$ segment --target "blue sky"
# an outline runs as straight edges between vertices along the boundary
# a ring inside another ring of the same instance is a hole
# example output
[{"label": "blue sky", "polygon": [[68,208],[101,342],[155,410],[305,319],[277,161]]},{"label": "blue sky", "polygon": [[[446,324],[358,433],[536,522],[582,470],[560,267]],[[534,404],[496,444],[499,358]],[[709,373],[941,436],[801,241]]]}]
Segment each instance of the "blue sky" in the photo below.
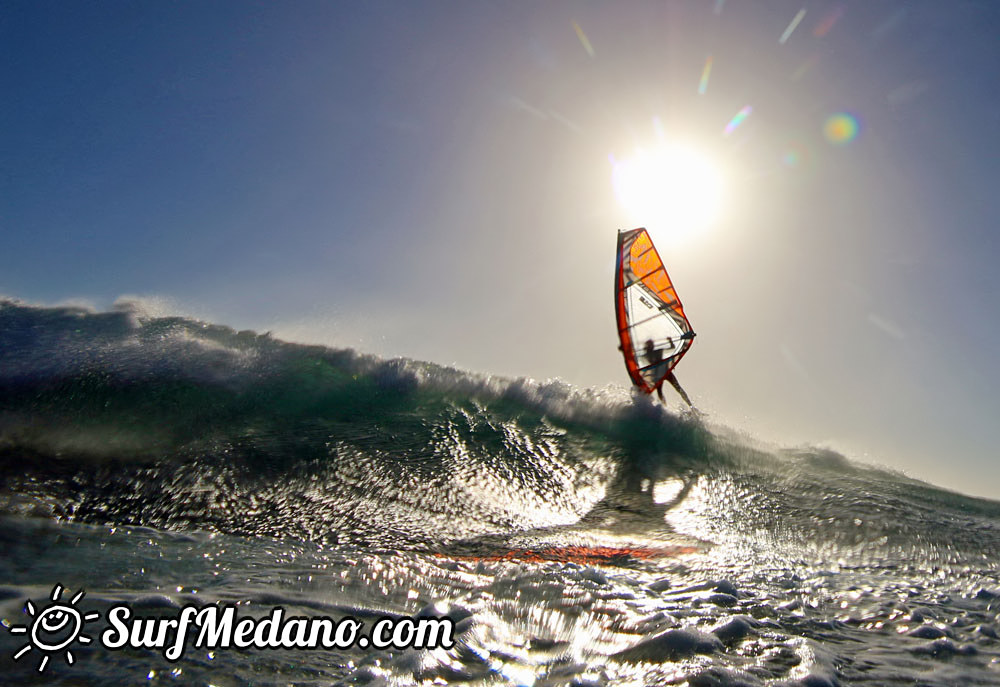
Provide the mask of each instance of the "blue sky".
[{"label": "blue sky", "polygon": [[[1000,399],[997,196],[1000,161],[997,78],[1000,7],[991,2],[692,2],[649,3],[337,2],[7,2],[0,11],[4,98],[0,99],[0,293],[43,304],[82,299],[104,309],[124,294],[166,299],[178,309],[241,328],[511,376],[558,377],[581,387],[628,383],[615,343],[611,289],[615,230],[649,223],[620,204],[612,186],[612,163],[667,138],[704,154],[724,178],[717,219],[681,240],[669,226],[650,227],[700,338],[677,372],[696,403],[714,420],[770,442],[821,444],[964,492],[1000,497]],[[830,141],[823,125],[840,112],[859,122],[854,138]],[[746,105],[753,111],[729,136],[725,125]],[[704,93],[697,92],[707,57],[713,64]],[[805,14],[783,44],[778,40],[803,9]]]}]

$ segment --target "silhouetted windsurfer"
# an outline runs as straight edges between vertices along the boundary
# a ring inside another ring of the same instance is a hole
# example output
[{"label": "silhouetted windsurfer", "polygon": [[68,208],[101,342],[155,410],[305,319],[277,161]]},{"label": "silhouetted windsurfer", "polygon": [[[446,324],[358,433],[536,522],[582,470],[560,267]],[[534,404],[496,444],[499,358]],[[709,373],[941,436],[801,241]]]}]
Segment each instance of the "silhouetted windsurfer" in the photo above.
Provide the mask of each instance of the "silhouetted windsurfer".
[{"label": "silhouetted windsurfer", "polygon": [[[661,402],[665,403],[662,387],[664,381],[669,382],[689,407],[693,408],[693,404],[675,376],[672,371],[667,374],[655,388],[658,396]],[[644,356],[648,365],[655,365],[663,361],[663,351],[655,347],[654,341],[651,338],[646,340],[644,347]]]},{"label": "silhouetted windsurfer", "polygon": [[663,351],[656,348],[653,340],[650,338],[646,340],[644,354],[648,365],[654,365],[662,362],[663,356]]},{"label": "silhouetted windsurfer", "polygon": [[674,286],[646,230],[619,231],[615,277],[615,310],[620,346],[630,378],[641,392],[651,394],[655,391],[663,402],[662,384],[668,381],[685,402],[693,408],[692,403],[672,372],[692,345],[695,334],[686,316]]}]

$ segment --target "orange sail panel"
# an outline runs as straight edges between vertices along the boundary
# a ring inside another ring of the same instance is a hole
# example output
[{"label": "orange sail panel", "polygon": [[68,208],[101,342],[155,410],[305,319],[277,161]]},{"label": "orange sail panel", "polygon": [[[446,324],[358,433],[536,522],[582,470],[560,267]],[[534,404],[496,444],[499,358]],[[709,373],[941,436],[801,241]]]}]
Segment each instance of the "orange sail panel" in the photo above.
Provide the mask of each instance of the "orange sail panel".
[{"label": "orange sail panel", "polygon": [[689,348],[695,336],[668,274],[646,230],[641,228],[627,231],[619,231],[615,283],[615,303],[618,332],[627,370],[633,382],[644,392],[651,393],[658,389]]}]

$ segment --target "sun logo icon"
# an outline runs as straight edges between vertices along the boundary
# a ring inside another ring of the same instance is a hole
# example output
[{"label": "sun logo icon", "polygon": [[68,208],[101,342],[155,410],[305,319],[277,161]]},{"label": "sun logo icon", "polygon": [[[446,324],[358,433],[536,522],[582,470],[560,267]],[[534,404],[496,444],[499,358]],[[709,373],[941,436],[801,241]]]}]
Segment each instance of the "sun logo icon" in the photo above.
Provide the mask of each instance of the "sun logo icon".
[{"label": "sun logo icon", "polygon": [[39,673],[45,670],[52,655],[56,655],[63,652],[67,663],[72,665],[75,659],[68,647],[75,641],[88,645],[93,639],[82,633],[84,624],[98,619],[100,615],[97,611],[84,615],[74,606],[84,597],[84,590],[79,590],[67,604],[59,602],[64,588],[57,583],[53,588],[50,597],[52,603],[38,611],[30,599],[25,602],[25,612],[34,618],[30,625],[17,625],[10,627],[10,634],[28,634],[28,643],[19,649],[12,657],[16,661],[34,648],[43,654],[38,669]]}]

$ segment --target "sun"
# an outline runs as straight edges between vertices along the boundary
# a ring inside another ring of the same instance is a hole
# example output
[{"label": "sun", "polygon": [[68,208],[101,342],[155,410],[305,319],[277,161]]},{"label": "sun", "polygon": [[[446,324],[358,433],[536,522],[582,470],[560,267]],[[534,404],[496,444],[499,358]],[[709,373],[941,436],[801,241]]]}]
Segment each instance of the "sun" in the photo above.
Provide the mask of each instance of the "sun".
[{"label": "sun", "polygon": [[722,200],[723,182],[717,167],[710,158],[690,146],[663,141],[653,148],[638,148],[632,157],[622,160],[612,159],[612,180],[616,195],[632,224],[645,227],[663,236],[675,239],[683,239],[703,232],[717,220]]},{"label": "sun", "polygon": [[30,641],[20,648],[12,657],[16,661],[34,648],[43,654],[38,669],[39,673],[44,671],[52,655],[63,655],[68,664],[74,664],[74,654],[67,648],[74,642],[89,644],[92,640],[89,636],[82,634],[84,624],[99,619],[99,613],[82,614],[75,606],[85,595],[82,589],[67,604],[59,602],[64,588],[58,584],[53,587],[50,597],[51,603],[39,610],[29,599],[25,605],[25,612],[34,619],[30,626],[20,625],[12,626],[9,631],[14,635],[27,634]]}]

